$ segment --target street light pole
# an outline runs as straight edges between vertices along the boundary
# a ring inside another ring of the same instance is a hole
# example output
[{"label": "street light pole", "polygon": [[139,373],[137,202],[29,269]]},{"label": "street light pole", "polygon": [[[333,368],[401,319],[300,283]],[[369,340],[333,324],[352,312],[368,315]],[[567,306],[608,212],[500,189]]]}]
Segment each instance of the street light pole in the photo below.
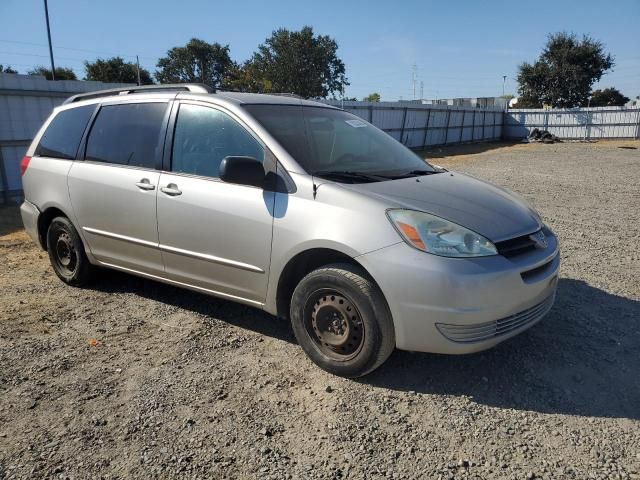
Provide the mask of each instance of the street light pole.
[{"label": "street light pole", "polygon": [[48,1],[44,0],[44,4],[46,21],[47,32],[50,57],[51,64],[52,80],[55,80],[55,67],[53,54],[51,36],[49,20],[48,5]]}]

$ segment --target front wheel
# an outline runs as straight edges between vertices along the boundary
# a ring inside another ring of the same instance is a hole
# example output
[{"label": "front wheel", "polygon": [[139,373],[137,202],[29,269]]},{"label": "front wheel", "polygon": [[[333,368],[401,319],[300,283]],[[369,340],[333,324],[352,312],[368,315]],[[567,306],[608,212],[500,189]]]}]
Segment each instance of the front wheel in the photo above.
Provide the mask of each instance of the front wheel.
[{"label": "front wheel", "polygon": [[389,357],[395,346],[395,338],[392,320],[388,307],[380,289],[362,269],[350,264],[333,264],[314,270],[302,279],[294,291],[290,311],[291,322],[296,339],[308,356],[319,366],[325,370],[336,375],[353,378],[365,375],[378,367]]},{"label": "front wheel", "polygon": [[85,253],[83,244],[78,233],[72,223],[65,217],[57,217],[52,220],[47,231],[47,248],[50,261],[56,275],[64,282],[73,286],[85,286],[90,280],[95,268],[90,263]]}]

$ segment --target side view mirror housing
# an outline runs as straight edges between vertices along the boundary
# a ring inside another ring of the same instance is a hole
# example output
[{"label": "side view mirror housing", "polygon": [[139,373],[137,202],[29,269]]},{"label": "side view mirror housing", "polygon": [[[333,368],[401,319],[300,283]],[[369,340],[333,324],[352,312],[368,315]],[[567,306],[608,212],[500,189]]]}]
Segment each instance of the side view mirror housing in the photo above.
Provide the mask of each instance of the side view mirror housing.
[{"label": "side view mirror housing", "polygon": [[265,184],[265,171],[262,162],[253,157],[245,156],[227,156],[222,161],[219,168],[219,176],[224,182],[257,187],[264,188]]}]

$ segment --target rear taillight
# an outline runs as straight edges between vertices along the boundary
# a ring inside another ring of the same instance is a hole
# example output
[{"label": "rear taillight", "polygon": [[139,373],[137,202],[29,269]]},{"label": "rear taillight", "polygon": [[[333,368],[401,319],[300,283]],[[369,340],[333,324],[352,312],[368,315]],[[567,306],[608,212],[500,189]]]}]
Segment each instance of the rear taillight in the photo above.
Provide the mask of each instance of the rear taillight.
[{"label": "rear taillight", "polygon": [[20,173],[22,177],[25,173],[28,167],[31,157],[27,156],[24,156],[21,161],[20,164]]}]

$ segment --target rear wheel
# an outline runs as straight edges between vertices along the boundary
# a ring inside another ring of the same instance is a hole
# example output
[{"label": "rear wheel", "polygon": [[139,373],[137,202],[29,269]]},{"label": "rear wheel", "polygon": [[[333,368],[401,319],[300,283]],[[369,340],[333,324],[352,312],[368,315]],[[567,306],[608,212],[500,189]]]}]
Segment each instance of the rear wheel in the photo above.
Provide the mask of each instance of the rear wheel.
[{"label": "rear wheel", "polygon": [[94,267],[90,263],[85,253],[83,244],[76,229],[66,217],[57,217],[52,220],[47,231],[47,248],[50,261],[56,275],[64,282],[73,286],[85,286],[90,280],[94,271]]},{"label": "rear wheel", "polygon": [[382,364],[393,351],[395,344],[394,331],[390,313],[381,291],[373,281],[361,268],[348,264],[334,264],[313,271],[303,278],[295,289],[292,300],[290,315],[295,336],[305,352],[318,366],[331,373],[347,377],[357,377],[367,374]]}]

